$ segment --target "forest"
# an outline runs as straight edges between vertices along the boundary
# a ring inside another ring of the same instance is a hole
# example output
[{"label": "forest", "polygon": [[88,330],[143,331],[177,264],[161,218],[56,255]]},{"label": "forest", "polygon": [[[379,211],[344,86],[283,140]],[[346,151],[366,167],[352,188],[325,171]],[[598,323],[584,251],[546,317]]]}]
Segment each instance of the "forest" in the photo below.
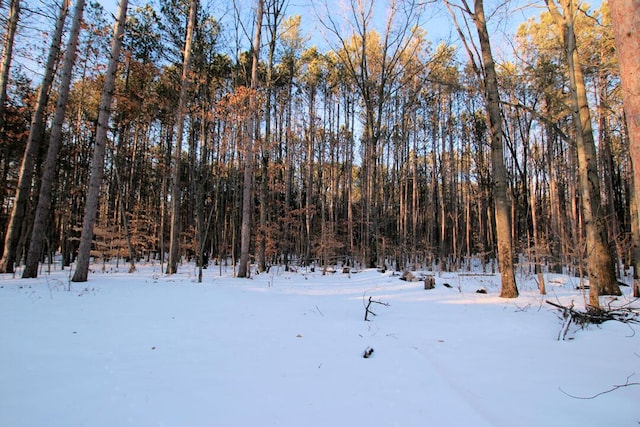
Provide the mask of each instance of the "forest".
[{"label": "forest", "polygon": [[[618,282],[636,261],[633,248],[640,239],[618,59],[608,3],[595,8],[580,1],[539,0],[523,19],[514,2],[451,0],[419,2],[413,0],[314,2],[301,13],[286,0],[264,0],[209,3],[196,0],[165,0],[132,6],[121,0],[116,15],[97,2],[41,0],[0,1],[3,46],[0,102],[0,201],[1,271],[31,277],[54,263],[76,269],[73,281],[87,281],[87,269],[115,259],[131,264],[150,259],[161,261],[170,275],[187,259],[203,267],[230,262],[239,278],[267,270],[273,265],[407,270],[427,267],[447,271],[467,271],[477,261],[485,271],[500,271],[504,297],[517,297],[514,270],[562,272],[591,278],[590,296],[619,293]],[[455,36],[449,41],[432,42],[429,29],[438,14]],[[495,37],[506,19],[514,34]]]}]

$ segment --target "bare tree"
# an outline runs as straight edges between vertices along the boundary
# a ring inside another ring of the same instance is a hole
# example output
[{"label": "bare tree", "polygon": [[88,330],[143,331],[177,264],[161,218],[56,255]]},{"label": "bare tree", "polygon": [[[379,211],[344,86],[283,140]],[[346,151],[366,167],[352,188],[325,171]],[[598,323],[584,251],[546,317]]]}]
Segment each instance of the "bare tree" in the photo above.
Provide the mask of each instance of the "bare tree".
[{"label": "bare tree", "polygon": [[7,89],[12,58],[14,41],[20,12],[20,0],[11,0],[10,6],[9,17],[4,47],[2,54],[2,61],[0,64],[0,132],[2,132],[5,124],[5,106],[7,98]]},{"label": "bare tree", "polygon": [[184,48],[183,61],[180,90],[178,101],[176,123],[176,143],[174,148],[173,161],[173,179],[171,187],[171,223],[169,256],[166,273],[174,275],[177,271],[177,267],[179,256],[181,194],[180,185],[180,167],[187,95],[189,84],[189,78],[192,50],[192,44],[196,21],[197,0],[191,0]]},{"label": "bare tree", "polygon": [[606,226],[605,211],[602,206],[595,145],[584,77],[579,59],[574,26],[574,21],[577,10],[575,0],[563,0],[559,2],[562,8],[562,13],[554,0],[544,0],[561,35],[567,63],[571,93],[571,113],[576,130],[575,141],[578,161],[579,185],[586,235],[586,245],[590,283],[589,302],[592,307],[599,308],[599,294],[620,295],[620,291],[615,273],[615,265],[611,248],[609,244]]},{"label": "bare tree", "polygon": [[77,282],[83,282],[87,280],[95,222],[100,196],[100,191],[104,174],[104,161],[109,124],[111,113],[111,104],[114,92],[116,76],[118,65],[127,12],[128,0],[120,0],[118,7],[116,22],[114,26],[110,57],[100,103],[95,143],[91,165],[91,173],[83,221],[83,225],[76,266],[72,281]]},{"label": "bare tree", "polygon": [[508,176],[504,161],[503,128],[498,82],[484,10],[483,0],[475,0],[473,11],[466,0],[461,0],[461,4],[456,7],[472,18],[477,30],[480,48],[481,65],[477,65],[474,52],[457,22],[449,1],[445,0],[455,24],[472,62],[484,85],[484,91],[488,123],[491,136],[491,157],[493,193],[495,205],[496,236],[498,248],[498,260],[502,283],[500,296],[506,298],[514,298],[518,297],[513,260],[513,249],[511,223],[511,206],[507,192],[508,186]]},{"label": "bare tree", "polygon": [[249,256],[251,235],[252,190],[253,170],[253,139],[258,139],[259,131],[258,120],[258,109],[256,103],[256,93],[258,82],[258,67],[260,48],[264,4],[264,0],[258,0],[256,15],[255,30],[252,48],[251,87],[253,93],[251,96],[252,122],[249,128],[250,135],[247,136],[247,143],[245,149],[245,159],[242,206],[241,239],[241,250],[238,271],[238,277],[243,278],[247,277],[248,271]]},{"label": "bare tree", "polygon": [[269,34],[268,49],[268,57],[266,66],[265,87],[265,105],[264,110],[265,132],[261,155],[261,179],[259,196],[260,202],[260,225],[259,229],[260,237],[258,244],[258,270],[262,272],[266,270],[266,249],[267,231],[268,201],[269,153],[272,137],[271,121],[272,109],[272,97],[273,73],[275,52],[277,44],[279,27],[282,22],[286,5],[284,0],[269,0],[266,5],[267,29]]},{"label": "bare tree", "polygon": [[344,66],[348,77],[355,85],[364,106],[364,124],[362,140],[364,145],[363,168],[363,220],[365,227],[362,246],[365,252],[363,257],[368,267],[375,267],[379,261],[380,251],[380,211],[382,207],[380,177],[380,146],[384,128],[383,114],[391,98],[391,87],[398,82],[401,75],[402,61],[415,55],[420,44],[412,43],[417,35],[423,4],[414,0],[392,0],[387,6],[386,17],[382,34],[378,34],[373,28],[373,20],[375,12],[375,1],[350,0],[346,12],[349,29],[344,29],[337,19],[334,12],[325,1],[325,16],[320,18],[321,23],[337,40],[336,52],[340,61]]},{"label": "bare tree", "polygon": [[35,111],[31,121],[31,126],[20,169],[20,173],[14,202],[10,217],[4,244],[4,250],[0,264],[0,272],[10,273],[14,271],[14,264],[17,260],[17,248],[24,225],[28,199],[31,192],[32,181],[36,156],[44,131],[44,120],[45,110],[49,99],[49,95],[55,72],[55,67],[60,54],[62,36],[69,6],[69,0],[63,0],[60,7],[49,51],[42,83],[38,92],[38,99]]},{"label": "bare tree", "polygon": [[638,278],[640,267],[640,228],[637,205],[640,201],[640,56],[636,54],[640,48],[640,0],[613,0],[609,4],[619,63],[625,114],[629,138],[629,147],[633,169],[633,178],[635,190],[633,196],[636,206],[631,206],[632,214],[632,228],[634,247],[634,296],[640,297],[640,287],[638,283]]},{"label": "bare tree", "polygon": [[50,213],[52,184],[57,166],[57,160],[62,138],[62,130],[68,98],[73,69],[76,59],[77,45],[82,23],[85,0],[78,0],[74,8],[74,16],[70,35],[65,52],[59,92],[54,114],[53,123],[49,138],[49,143],[42,176],[34,223],[24,271],[22,277],[27,278],[37,277],[38,265],[42,251],[46,226]]}]

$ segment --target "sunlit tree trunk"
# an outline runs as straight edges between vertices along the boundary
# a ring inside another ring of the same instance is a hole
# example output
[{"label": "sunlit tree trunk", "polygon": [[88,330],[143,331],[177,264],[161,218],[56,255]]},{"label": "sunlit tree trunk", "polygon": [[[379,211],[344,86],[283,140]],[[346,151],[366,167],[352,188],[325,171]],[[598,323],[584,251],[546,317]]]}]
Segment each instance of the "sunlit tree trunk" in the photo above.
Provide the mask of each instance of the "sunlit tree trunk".
[{"label": "sunlit tree trunk", "polygon": [[496,228],[496,237],[498,249],[498,261],[502,282],[500,296],[504,298],[513,298],[518,297],[513,260],[513,249],[511,223],[511,208],[507,192],[508,186],[508,176],[503,157],[503,128],[497,76],[484,14],[483,0],[475,0],[474,4],[473,19],[477,29],[480,45],[483,66],[485,99],[491,138],[491,155],[493,194],[495,206],[494,208]]},{"label": "sunlit tree trunk", "polygon": [[72,282],[82,282],[87,281],[94,228],[100,197],[100,191],[104,174],[104,161],[109,124],[111,113],[111,104],[114,93],[116,76],[128,4],[128,0],[120,0],[118,7],[117,16],[114,28],[109,61],[99,109],[98,121],[91,165],[91,172],[83,221],[83,225],[76,264],[76,269],[72,278]]},{"label": "sunlit tree trunk", "polygon": [[24,225],[28,199],[30,195],[35,162],[44,131],[44,116],[54,75],[54,69],[60,53],[62,36],[69,5],[68,0],[63,0],[58,15],[49,51],[42,83],[38,92],[38,99],[32,120],[28,139],[21,165],[17,188],[12,211],[10,217],[4,244],[4,250],[0,264],[0,272],[9,273],[14,272],[14,265],[16,261],[18,244]]},{"label": "sunlit tree trunk", "polygon": [[57,158],[62,138],[62,130],[72,76],[72,71],[75,64],[78,40],[81,27],[85,1],[79,0],[74,7],[74,16],[70,36],[65,53],[59,92],[54,114],[53,123],[50,133],[48,150],[42,175],[41,183],[34,223],[32,230],[30,244],[27,254],[26,264],[22,277],[26,278],[37,277],[38,265],[41,256],[46,227],[50,212],[52,184],[58,164]]},{"label": "sunlit tree trunk", "polygon": [[252,95],[252,110],[253,118],[249,127],[250,135],[247,136],[247,142],[245,150],[245,161],[243,191],[242,206],[241,237],[241,248],[239,265],[238,270],[238,278],[244,278],[248,276],[248,271],[249,255],[251,239],[252,188],[253,170],[253,138],[257,137],[259,131],[258,122],[258,109],[255,90],[257,90],[258,80],[258,67],[264,4],[264,0],[258,0],[256,15],[255,32],[253,41],[252,52],[251,88],[254,92]]},{"label": "sunlit tree trunk", "polygon": [[195,29],[197,6],[197,0],[191,0],[183,56],[183,63],[180,90],[177,109],[176,128],[176,139],[174,147],[171,192],[171,217],[170,232],[169,253],[166,274],[176,274],[179,256],[180,240],[180,225],[181,191],[180,187],[182,143],[183,139],[187,92],[189,84],[189,79],[193,34]]},{"label": "sunlit tree trunk", "polygon": [[573,0],[562,0],[562,14],[558,9],[554,0],[544,0],[562,35],[568,69],[571,91],[571,110],[576,129],[576,147],[578,162],[579,184],[586,235],[586,247],[590,279],[589,305],[599,309],[599,294],[620,295],[620,291],[615,273],[615,265],[606,230],[605,215],[601,201],[599,178],[597,168],[597,158],[584,79],[578,55],[574,26],[575,5]]},{"label": "sunlit tree trunk", "polygon": [[609,4],[619,63],[625,114],[629,139],[629,149],[632,161],[634,188],[632,212],[632,227],[634,247],[634,296],[640,297],[640,287],[638,283],[638,278],[640,263],[640,227],[638,213],[638,204],[640,202],[640,56],[636,53],[640,51],[640,0],[611,0]]},{"label": "sunlit tree trunk", "polygon": [[262,145],[261,162],[260,207],[260,223],[259,232],[260,236],[258,250],[258,269],[261,273],[267,269],[266,256],[267,225],[268,215],[268,187],[270,155],[272,135],[271,123],[272,111],[272,97],[273,71],[279,27],[283,17],[282,13],[286,3],[282,0],[270,0],[267,4],[267,17],[269,36],[269,43],[268,58],[266,66],[265,87],[265,105],[264,112],[265,130],[264,141]]},{"label": "sunlit tree trunk", "polygon": [[633,297],[640,297],[640,215],[638,207],[637,193],[635,187],[636,178],[634,176],[631,180],[630,204],[631,234],[632,253],[631,254],[631,263],[633,266]]}]

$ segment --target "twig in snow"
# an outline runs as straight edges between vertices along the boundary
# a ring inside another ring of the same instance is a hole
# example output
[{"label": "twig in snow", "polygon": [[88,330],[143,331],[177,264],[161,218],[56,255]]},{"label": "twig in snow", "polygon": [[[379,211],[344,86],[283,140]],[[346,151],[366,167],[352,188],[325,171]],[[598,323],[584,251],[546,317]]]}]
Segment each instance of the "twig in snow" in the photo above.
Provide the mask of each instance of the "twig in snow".
[{"label": "twig in snow", "polygon": [[370,295],[368,302],[365,307],[365,314],[364,319],[365,321],[369,321],[368,316],[369,314],[376,315],[370,308],[373,303],[378,304],[386,306],[389,306],[390,304],[375,300],[374,301]]},{"label": "twig in snow", "polygon": [[562,393],[570,397],[575,399],[586,400],[594,399],[599,396],[610,393],[619,389],[632,386],[636,386],[640,385],[640,382],[629,382],[630,378],[636,374],[632,374],[627,377],[625,384],[615,385],[609,389],[595,394],[591,396],[577,396],[570,394],[566,392],[560,388],[559,389]]},{"label": "twig in snow", "polygon": [[527,304],[523,307],[521,307],[517,304],[515,304],[516,308],[515,312],[527,312],[528,310],[531,306],[531,304]]},{"label": "twig in snow", "polygon": [[573,319],[571,312],[567,312],[569,314],[565,313],[565,320],[562,328],[558,336],[558,342],[562,337],[562,340],[565,340],[569,329],[569,327]]}]

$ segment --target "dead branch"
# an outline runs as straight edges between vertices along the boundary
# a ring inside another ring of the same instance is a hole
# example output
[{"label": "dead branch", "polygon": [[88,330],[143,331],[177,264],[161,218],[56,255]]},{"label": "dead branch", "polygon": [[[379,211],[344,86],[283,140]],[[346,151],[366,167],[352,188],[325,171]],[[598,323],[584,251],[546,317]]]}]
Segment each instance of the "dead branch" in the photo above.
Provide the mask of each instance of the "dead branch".
[{"label": "dead branch", "polygon": [[557,308],[562,313],[563,325],[558,335],[558,340],[565,340],[570,326],[572,322],[583,328],[590,324],[600,324],[609,320],[614,320],[628,324],[633,323],[637,324],[640,323],[638,316],[640,314],[639,310],[626,305],[622,307],[604,309],[587,306],[585,311],[574,310],[573,301],[570,306],[564,306],[558,303],[546,300],[547,303]]},{"label": "dead branch", "polygon": [[370,314],[374,316],[377,315],[370,308],[372,304],[378,304],[386,306],[390,306],[390,304],[375,300],[373,300],[371,296],[368,298],[368,302],[365,307],[365,314],[364,319],[365,321],[369,321],[368,316]]},{"label": "dead branch", "polygon": [[625,323],[640,323],[638,317],[640,313],[639,309],[628,306],[604,309],[591,306],[587,306],[586,311],[579,311],[573,308],[573,304],[568,307],[562,305],[548,300],[545,302],[555,307],[563,313],[563,318],[571,317],[573,322],[581,326],[589,324],[600,324],[610,320],[614,320]]},{"label": "dead branch", "polygon": [[622,384],[613,386],[609,389],[595,394],[591,396],[577,396],[570,394],[566,392],[560,388],[559,389],[562,393],[570,397],[575,399],[586,400],[594,399],[599,396],[610,393],[619,389],[632,386],[636,386],[640,385],[640,382],[630,382],[630,378],[636,374],[632,374],[627,377],[625,384]]},{"label": "dead branch", "polygon": [[565,320],[562,327],[557,340],[561,340],[559,339],[565,340],[571,323],[573,319],[573,317],[571,313],[569,311],[569,313],[565,315]]}]

